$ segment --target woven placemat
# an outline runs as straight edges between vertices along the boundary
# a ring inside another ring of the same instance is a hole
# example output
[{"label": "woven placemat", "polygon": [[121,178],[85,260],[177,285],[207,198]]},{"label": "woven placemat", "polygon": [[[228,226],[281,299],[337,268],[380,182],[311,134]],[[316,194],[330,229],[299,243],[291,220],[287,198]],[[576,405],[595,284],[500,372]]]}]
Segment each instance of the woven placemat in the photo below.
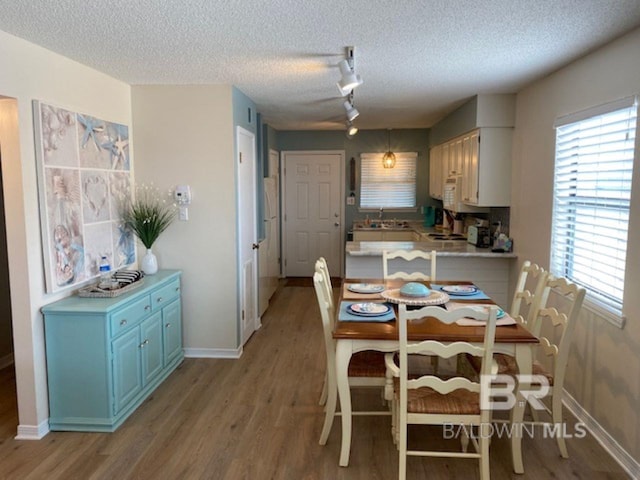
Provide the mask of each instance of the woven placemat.
[{"label": "woven placemat", "polygon": [[94,285],[80,289],[77,294],[77,295],[81,297],[94,298],[109,298],[116,297],[123,294],[135,289],[139,287],[144,283],[144,278],[137,281],[117,289],[112,290],[110,289],[102,289],[97,286],[99,285]]}]

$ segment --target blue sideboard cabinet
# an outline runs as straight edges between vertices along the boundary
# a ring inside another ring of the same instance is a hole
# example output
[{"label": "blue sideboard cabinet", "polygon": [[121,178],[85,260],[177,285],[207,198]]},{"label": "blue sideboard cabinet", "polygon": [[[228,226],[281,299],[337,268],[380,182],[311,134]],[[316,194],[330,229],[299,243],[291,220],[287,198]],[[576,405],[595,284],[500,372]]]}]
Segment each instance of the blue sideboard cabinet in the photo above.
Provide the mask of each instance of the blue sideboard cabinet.
[{"label": "blue sideboard cabinet", "polygon": [[44,318],[51,430],[114,432],[147,397],[183,361],[180,281],[181,271],[163,270],[152,276],[144,277],[144,285],[115,298],[85,298],[73,296],[42,307]]}]

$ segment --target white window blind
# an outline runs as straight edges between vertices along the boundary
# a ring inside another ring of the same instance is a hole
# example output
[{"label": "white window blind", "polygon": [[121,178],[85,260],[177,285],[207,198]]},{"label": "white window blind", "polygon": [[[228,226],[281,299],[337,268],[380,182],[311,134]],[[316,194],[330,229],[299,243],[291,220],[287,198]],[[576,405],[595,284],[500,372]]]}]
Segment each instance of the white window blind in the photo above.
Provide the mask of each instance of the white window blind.
[{"label": "white window blind", "polygon": [[556,123],[556,148],[551,253],[551,273],[566,277],[587,288],[589,300],[599,309],[622,318],[623,298],[632,175],[635,152],[637,106],[634,99],[630,98],[559,119]]},{"label": "white window blind", "polygon": [[367,153],[361,154],[361,173],[360,208],[409,208],[416,207],[416,168],[417,152],[405,152],[399,153],[395,152],[397,162],[393,168],[384,168],[382,164],[383,153]]}]

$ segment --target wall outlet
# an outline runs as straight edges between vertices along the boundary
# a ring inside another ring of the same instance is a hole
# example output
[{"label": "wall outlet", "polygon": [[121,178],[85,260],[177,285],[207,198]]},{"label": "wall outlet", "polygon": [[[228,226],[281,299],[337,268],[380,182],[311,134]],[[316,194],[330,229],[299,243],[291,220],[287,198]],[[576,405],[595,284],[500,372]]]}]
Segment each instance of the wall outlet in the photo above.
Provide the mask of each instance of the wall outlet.
[{"label": "wall outlet", "polygon": [[348,196],[347,199],[347,205],[355,205],[355,196]]}]

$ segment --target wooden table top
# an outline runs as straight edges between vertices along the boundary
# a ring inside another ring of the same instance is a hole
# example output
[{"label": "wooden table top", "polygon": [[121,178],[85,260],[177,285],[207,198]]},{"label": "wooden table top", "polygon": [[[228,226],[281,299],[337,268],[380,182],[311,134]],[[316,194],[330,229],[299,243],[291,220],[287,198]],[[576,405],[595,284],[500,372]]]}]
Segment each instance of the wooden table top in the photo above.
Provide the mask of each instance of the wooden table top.
[{"label": "wooden table top", "polygon": [[[485,326],[463,326],[455,324],[449,325],[443,324],[433,317],[425,317],[421,320],[411,320],[408,331],[409,340],[435,340],[445,342],[457,341],[480,342],[484,340]],[[366,340],[398,340],[399,336],[396,320],[387,322],[371,322],[337,321],[333,333],[333,338],[338,339]],[[538,338],[531,334],[528,330],[519,324],[508,326],[498,326],[496,330],[495,343],[539,343]],[[365,279],[345,279],[343,283],[384,283],[386,289],[398,288],[407,282],[399,280]],[[472,282],[448,281],[436,281],[437,284],[472,284]],[[470,303],[477,304],[495,304],[490,300],[466,300]],[[464,303],[466,301],[456,298],[456,302]],[[341,292],[338,304],[342,300],[343,288]],[[397,305],[393,304],[397,316]],[[421,282],[428,286],[430,282]]]}]

